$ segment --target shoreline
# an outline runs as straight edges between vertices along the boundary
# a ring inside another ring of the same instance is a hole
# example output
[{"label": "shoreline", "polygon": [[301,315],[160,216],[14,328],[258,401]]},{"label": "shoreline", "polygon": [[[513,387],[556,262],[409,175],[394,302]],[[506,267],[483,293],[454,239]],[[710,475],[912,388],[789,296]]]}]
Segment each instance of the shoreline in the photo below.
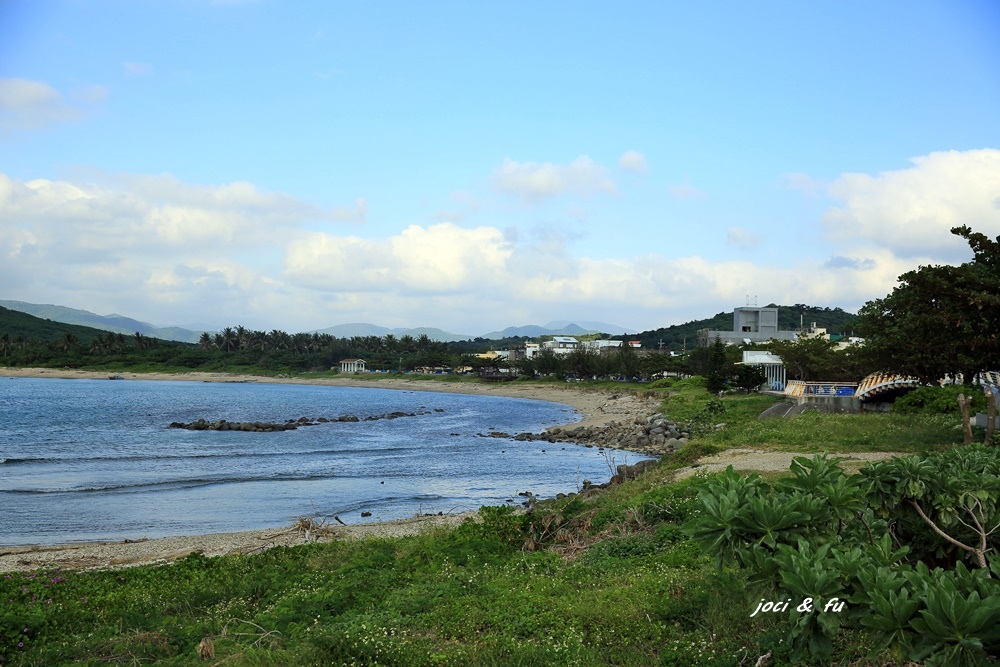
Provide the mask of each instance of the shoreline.
[{"label": "shoreline", "polygon": [[167,564],[197,552],[207,557],[259,553],[277,546],[291,546],[342,539],[362,539],[368,537],[392,538],[410,536],[439,527],[457,526],[467,518],[476,516],[476,512],[463,512],[458,514],[424,515],[397,520],[347,525],[329,524],[310,534],[291,525],[281,528],[132,540],[71,543],[67,544],[0,546],[0,573],[25,572],[41,568],[78,569],[109,569],[151,564]]},{"label": "shoreline", "polygon": [[[346,377],[309,379],[246,375],[216,372],[160,373],[126,373],[118,373],[124,381],[134,380],[259,383],[349,387],[509,397],[562,403],[575,409],[581,419],[553,426],[549,429],[568,426],[604,428],[646,417],[656,411],[659,402],[639,398],[630,392],[617,394],[602,390],[581,390],[570,386],[518,385],[482,383],[460,383],[394,378],[367,379],[363,377]],[[25,571],[49,567],[80,569],[109,568],[173,561],[195,552],[208,556],[258,552],[279,545],[288,546],[306,543],[306,535],[290,525],[268,529],[111,542],[87,542],[50,545],[20,545],[0,546],[0,572]],[[319,539],[356,539],[369,536],[402,537],[435,527],[457,525],[475,511],[452,515],[417,516],[399,520],[346,525],[328,525],[329,535]],[[0,380],[11,378],[108,379],[109,372],[56,369],[0,367]]]}]

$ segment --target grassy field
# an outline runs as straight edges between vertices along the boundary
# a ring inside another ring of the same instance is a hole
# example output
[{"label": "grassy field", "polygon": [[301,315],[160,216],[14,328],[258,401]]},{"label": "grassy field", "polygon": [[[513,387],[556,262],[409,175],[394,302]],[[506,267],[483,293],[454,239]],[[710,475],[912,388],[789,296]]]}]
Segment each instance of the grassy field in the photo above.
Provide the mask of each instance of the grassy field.
[{"label": "grassy field", "polygon": [[[703,436],[636,480],[597,493],[541,503],[528,515],[507,508],[483,508],[480,521],[408,538],[337,542],[276,549],[256,555],[209,558],[193,555],[173,565],[90,572],[48,571],[6,575],[0,582],[0,665],[231,665],[751,665],[770,651],[776,665],[789,664],[782,617],[749,618],[759,599],[770,592],[749,586],[739,571],[719,570],[679,529],[694,511],[697,479],[672,483],[672,471],[701,455],[737,445],[797,451],[921,451],[960,443],[954,419],[896,415],[808,415],[760,422],[756,416],[775,399],[750,395],[715,399],[693,382],[662,389],[666,415],[698,424]],[[889,659],[866,658],[869,648],[863,635],[847,634],[839,638],[838,665],[893,664]]]}]

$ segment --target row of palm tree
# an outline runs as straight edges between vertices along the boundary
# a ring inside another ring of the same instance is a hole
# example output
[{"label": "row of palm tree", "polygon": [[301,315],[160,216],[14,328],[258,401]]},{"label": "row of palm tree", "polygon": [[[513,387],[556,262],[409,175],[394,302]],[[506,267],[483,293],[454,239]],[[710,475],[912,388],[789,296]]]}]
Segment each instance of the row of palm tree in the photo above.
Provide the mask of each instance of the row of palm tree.
[{"label": "row of palm tree", "polygon": [[[129,337],[123,333],[109,332],[93,338],[88,349],[91,354],[113,354],[122,352],[129,349],[140,350],[150,349],[158,345],[159,339],[148,337],[137,331]],[[76,337],[70,333],[65,333],[59,347],[64,351],[70,351],[77,343]]]},{"label": "row of palm tree", "polygon": [[276,350],[288,350],[295,353],[308,354],[345,350],[353,350],[356,354],[385,355],[401,354],[410,355],[445,351],[446,344],[433,341],[424,333],[415,338],[407,334],[398,338],[392,334],[381,336],[356,336],[348,338],[338,338],[326,333],[300,333],[292,334],[276,329],[269,332],[248,329],[242,326],[225,328],[214,334],[203,332],[198,340],[202,350],[231,352],[244,350],[264,352]]}]

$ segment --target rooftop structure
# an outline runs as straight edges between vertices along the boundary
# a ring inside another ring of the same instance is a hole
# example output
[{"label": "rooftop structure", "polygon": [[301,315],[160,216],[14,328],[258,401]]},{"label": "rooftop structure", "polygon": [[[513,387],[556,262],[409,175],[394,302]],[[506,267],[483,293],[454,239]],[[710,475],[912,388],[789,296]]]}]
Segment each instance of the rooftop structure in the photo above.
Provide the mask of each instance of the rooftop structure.
[{"label": "rooftop structure", "polygon": [[727,344],[755,343],[771,340],[796,340],[798,335],[796,331],[782,331],[778,329],[778,308],[774,306],[763,307],[751,306],[734,308],[734,322],[732,331],[712,331],[707,329],[699,331],[699,345],[711,345],[717,337]]}]

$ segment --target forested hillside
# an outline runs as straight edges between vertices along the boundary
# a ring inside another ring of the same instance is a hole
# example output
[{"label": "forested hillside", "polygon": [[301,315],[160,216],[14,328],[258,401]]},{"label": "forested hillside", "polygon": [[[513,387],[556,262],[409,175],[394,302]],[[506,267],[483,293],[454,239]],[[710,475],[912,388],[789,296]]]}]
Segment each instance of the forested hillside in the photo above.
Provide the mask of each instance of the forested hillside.
[{"label": "forested hillside", "polygon": [[[717,313],[714,317],[639,333],[635,338],[641,341],[644,349],[655,349],[662,348],[662,351],[682,351],[685,347],[689,351],[697,345],[698,330],[705,329],[723,331],[733,330],[733,311]],[[818,327],[826,328],[830,334],[850,334],[858,317],[839,308],[820,307],[796,304],[791,306],[778,306],[779,330],[798,330],[801,322],[804,327],[809,327],[814,321]],[[777,304],[767,304],[772,307]]]},{"label": "forested hillside", "polygon": [[62,323],[36,317],[20,311],[13,310],[0,306],[0,336],[6,335],[11,341],[18,339],[46,342],[57,342],[65,338],[66,334],[72,334],[79,342],[89,342],[107,332],[89,327]]}]

